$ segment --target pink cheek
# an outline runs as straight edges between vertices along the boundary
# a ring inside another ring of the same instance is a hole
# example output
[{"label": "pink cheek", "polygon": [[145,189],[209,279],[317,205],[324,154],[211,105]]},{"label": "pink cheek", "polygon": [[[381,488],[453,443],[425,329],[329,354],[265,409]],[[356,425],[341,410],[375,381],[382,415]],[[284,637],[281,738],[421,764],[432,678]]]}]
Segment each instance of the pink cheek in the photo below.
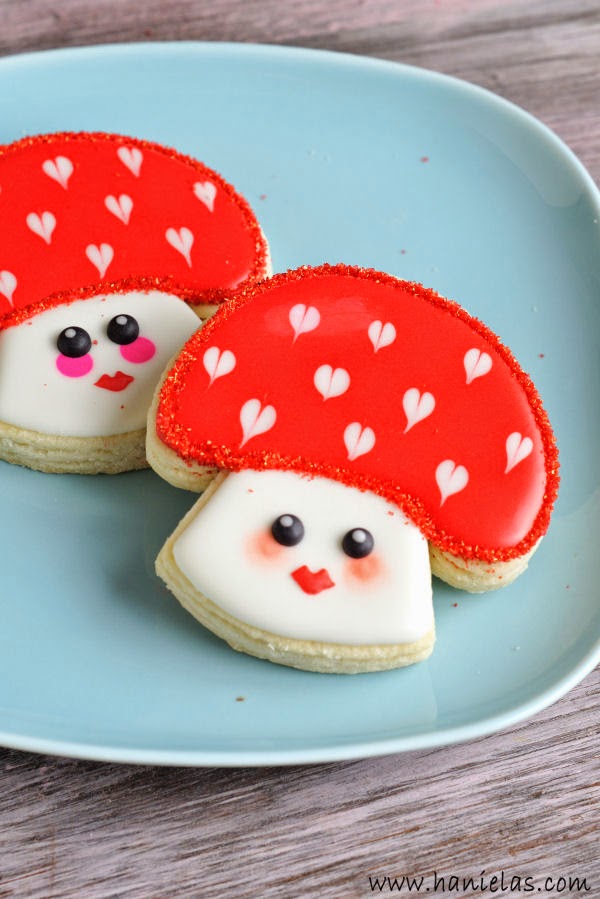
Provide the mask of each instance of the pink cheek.
[{"label": "pink cheek", "polygon": [[270,533],[262,530],[249,536],[246,546],[246,553],[248,558],[252,561],[263,564],[277,561],[285,551],[285,547],[276,542]]},{"label": "pink cheek", "polygon": [[120,346],[120,351],[123,358],[127,361],[132,363],[139,364],[147,362],[153,358],[156,352],[156,345],[149,338],[139,337],[130,344]]},{"label": "pink cheek", "polygon": [[380,557],[376,553],[372,553],[361,559],[350,559],[346,562],[344,570],[347,577],[353,581],[358,581],[362,583],[370,583],[383,577],[385,573],[385,567]]},{"label": "pink cheek", "polygon": [[89,373],[93,367],[93,360],[90,354],[74,358],[60,354],[56,359],[56,366],[60,373],[68,377],[75,378],[81,377]]}]

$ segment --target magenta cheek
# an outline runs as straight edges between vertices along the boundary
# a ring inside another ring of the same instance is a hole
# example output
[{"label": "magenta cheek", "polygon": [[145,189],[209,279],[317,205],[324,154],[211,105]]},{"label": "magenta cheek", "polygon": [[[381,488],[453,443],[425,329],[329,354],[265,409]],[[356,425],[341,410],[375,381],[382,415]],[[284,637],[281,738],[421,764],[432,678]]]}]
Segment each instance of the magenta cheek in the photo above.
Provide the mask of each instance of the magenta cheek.
[{"label": "magenta cheek", "polygon": [[56,366],[60,373],[68,377],[75,378],[81,377],[89,373],[93,367],[93,360],[91,355],[87,354],[76,358],[70,357],[60,354],[56,360]]},{"label": "magenta cheek", "polygon": [[149,338],[139,337],[130,344],[122,345],[120,348],[121,355],[126,361],[137,364],[145,363],[152,359],[156,353],[156,345]]}]

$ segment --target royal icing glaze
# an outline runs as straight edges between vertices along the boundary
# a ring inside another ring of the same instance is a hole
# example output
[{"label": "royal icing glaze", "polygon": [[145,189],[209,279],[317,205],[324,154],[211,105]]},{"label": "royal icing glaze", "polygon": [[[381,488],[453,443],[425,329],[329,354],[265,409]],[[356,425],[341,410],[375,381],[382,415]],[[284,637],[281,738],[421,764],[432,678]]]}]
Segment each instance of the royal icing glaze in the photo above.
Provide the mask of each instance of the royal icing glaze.
[{"label": "royal icing glaze", "polygon": [[156,423],[158,437],[185,460],[230,471],[276,469],[323,477],[376,494],[402,509],[428,539],[447,552],[484,561],[510,560],[531,549],[547,529],[558,484],[557,453],[549,424],[534,385],[496,336],[459,306],[426,288],[373,271],[341,266],[324,266],[282,274],[234,299],[187,344],[162,386]]},{"label": "royal icing glaze", "polygon": [[[0,331],[0,420],[19,427],[48,434],[89,437],[117,434],[144,428],[148,409],[156,383],[167,362],[199,326],[199,320],[192,310],[178,298],[158,291],[110,294],[49,308],[15,327]],[[119,330],[135,321],[139,332],[129,343],[117,343],[118,339],[130,339],[136,332],[119,338]],[[71,357],[69,352],[82,353]]]},{"label": "royal icing glaze", "polygon": [[88,133],[69,133],[31,137],[0,148],[0,324],[3,329],[21,321],[31,305],[47,307],[92,293],[139,289],[158,289],[174,294],[191,303],[216,303],[237,290],[262,279],[267,272],[267,247],[255,217],[246,201],[216,173],[196,160],[154,143],[115,135]]},{"label": "royal icing glaze", "polygon": [[[178,566],[195,588],[231,615],[248,624],[288,638],[360,645],[411,643],[428,634],[433,628],[432,594],[427,541],[399,510],[380,497],[324,478],[303,478],[289,471],[246,471],[229,475],[176,540],[173,551]],[[296,516],[304,526],[302,538],[289,547],[278,542],[272,535],[272,523],[282,516]],[[373,549],[362,558],[352,558],[343,549],[344,536],[350,531],[365,529],[373,536]]]}]

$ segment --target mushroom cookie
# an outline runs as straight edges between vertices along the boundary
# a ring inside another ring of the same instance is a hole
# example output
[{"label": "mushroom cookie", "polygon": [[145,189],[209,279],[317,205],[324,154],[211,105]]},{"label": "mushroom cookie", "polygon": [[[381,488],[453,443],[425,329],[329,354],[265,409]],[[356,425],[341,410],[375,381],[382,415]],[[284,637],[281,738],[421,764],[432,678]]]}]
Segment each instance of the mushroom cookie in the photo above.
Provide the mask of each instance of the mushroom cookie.
[{"label": "mushroom cookie", "polygon": [[122,136],[88,132],[35,136],[0,148],[0,459],[54,472],[109,473],[145,467],[145,428],[147,413],[156,382],[168,361],[223,299],[269,274],[268,247],[248,203],[216,173],[199,162],[160,145]]},{"label": "mushroom cookie", "polygon": [[342,266],[326,266],[280,274],[234,298],[188,342],[158,388],[148,423],[148,459],[157,472],[172,483],[198,491],[211,484],[159,553],[157,571],[178,599],[197,619],[237,649],[284,664],[317,671],[359,672],[402,666],[428,657],[434,642],[431,572],[457,587],[476,592],[505,586],[521,572],[548,526],[558,483],[557,454],[551,428],[533,384],[495,334],[456,304],[421,286],[372,271]]}]

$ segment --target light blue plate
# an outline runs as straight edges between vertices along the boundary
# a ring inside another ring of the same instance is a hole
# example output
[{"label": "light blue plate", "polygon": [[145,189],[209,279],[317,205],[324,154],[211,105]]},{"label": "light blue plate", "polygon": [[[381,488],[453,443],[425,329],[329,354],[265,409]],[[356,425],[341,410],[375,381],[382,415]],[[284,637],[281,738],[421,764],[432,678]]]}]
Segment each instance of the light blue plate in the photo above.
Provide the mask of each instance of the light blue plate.
[{"label": "light blue plate", "polygon": [[193,499],[147,472],[110,477],[47,476],[0,463],[0,741],[7,746],[99,759],[168,764],[247,765],[311,762],[396,752],[472,738],[512,724],[556,700],[591,670],[599,656],[600,619],[597,576],[599,491],[600,204],[597,189],[571,152],[537,120],[487,92],[439,75],[387,63],[327,53],[267,47],[179,43],[106,47],[9,58],[0,62],[0,140],[6,143],[29,133],[77,129],[121,132],[173,145],[215,167],[250,199],[270,240],[275,270],[324,261],[372,266],[427,285],[457,299],[499,333],[537,383],[556,430],[563,466],[562,490],[551,529],[526,574],[506,592],[473,598],[435,583],[438,642],[430,660],[407,670],[353,677],[316,675],[278,667],[238,654],[196,625],[152,574],[154,555]]}]

